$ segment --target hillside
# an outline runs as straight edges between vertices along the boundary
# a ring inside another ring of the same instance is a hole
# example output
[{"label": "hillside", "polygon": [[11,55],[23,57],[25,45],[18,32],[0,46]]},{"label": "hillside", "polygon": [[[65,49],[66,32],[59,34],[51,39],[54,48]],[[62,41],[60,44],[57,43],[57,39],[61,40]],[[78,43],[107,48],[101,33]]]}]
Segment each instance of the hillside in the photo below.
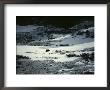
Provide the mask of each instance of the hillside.
[{"label": "hillside", "polygon": [[50,25],[45,26],[37,25],[29,25],[23,26],[17,25],[16,29],[17,33],[16,41],[17,39],[17,74],[60,74],[94,74],[94,23],[91,21],[83,21],[83,22],[68,28],[61,27],[57,27]]}]

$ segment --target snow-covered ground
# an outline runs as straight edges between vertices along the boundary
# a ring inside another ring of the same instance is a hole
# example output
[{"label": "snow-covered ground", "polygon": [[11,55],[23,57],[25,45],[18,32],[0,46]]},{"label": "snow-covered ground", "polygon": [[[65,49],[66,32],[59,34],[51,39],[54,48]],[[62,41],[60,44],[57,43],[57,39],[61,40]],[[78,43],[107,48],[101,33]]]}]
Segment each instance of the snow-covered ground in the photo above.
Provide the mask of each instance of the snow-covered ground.
[{"label": "snow-covered ground", "polygon": [[55,40],[59,42],[51,42],[52,44],[56,45],[59,44],[57,45],[62,44],[67,44],[72,45],[86,43],[93,42],[93,39],[89,38],[85,38],[85,36],[80,36],[80,35],[75,37],[70,35],[64,35],[66,36],[59,37],[55,39],[54,39],[50,41],[55,41]]},{"label": "snow-covered ground", "polygon": [[[71,33],[67,33],[65,34],[60,28],[55,28],[54,26],[55,31],[57,29],[59,30],[57,33],[50,33],[52,31],[51,27],[49,30],[48,27],[40,26],[29,25],[25,26],[18,26],[17,24],[16,28],[18,36],[19,44],[18,42],[16,47],[17,55],[17,65],[16,63],[17,73],[20,74],[26,73],[33,74],[31,73],[40,74],[83,74],[87,73],[92,74],[94,73],[94,37],[86,37],[86,32],[88,32],[88,31],[92,34],[94,34],[94,27],[89,27],[88,29],[84,29],[82,28]],[[78,32],[83,32],[83,34],[79,34],[78,36]],[[75,27],[72,27],[71,30],[75,29]],[[85,56],[82,56],[82,54],[85,54]],[[24,41],[26,41],[28,42],[24,43]],[[23,38],[24,40],[23,42],[22,40]],[[82,26],[84,25],[82,24],[81,24]],[[58,33],[60,31],[60,34]],[[31,38],[32,35],[32,40]],[[49,32],[50,34],[48,34]],[[28,41],[29,40],[29,43]],[[90,56],[87,56],[88,55]]]},{"label": "snow-covered ground", "polygon": [[30,32],[38,29],[39,28],[43,28],[45,26],[37,26],[33,25],[21,26],[17,25],[16,27],[16,31],[19,32]]},{"label": "snow-covered ground", "polygon": [[80,31],[88,31],[86,30],[90,31],[94,31],[94,27],[91,27],[87,29],[83,29]]},{"label": "snow-covered ground", "polygon": [[[65,55],[67,54],[71,54],[72,53],[73,55],[73,52],[76,54],[82,53],[78,51],[83,50],[87,48],[91,48],[94,47],[94,42],[90,42],[90,43],[79,44],[71,46],[69,46],[55,47],[54,48],[47,46],[22,46],[18,45],[17,48],[17,55],[21,55],[26,56],[30,58],[32,59],[30,60],[51,60],[63,62],[66,61],[71,61],[76,59],[80,57],[71,57],[69,58]],[[61,51],[63,54],[55,52],[57,51]],[[46,49],[48,49],[51,51],[46,52]],[[70,53],[65,53],[68,52]],[[90,52],[89,50],[88,52]]]},{"label": "snow-covered ground", "polygon": [[[65,55],[67,54],[77,54],[77,55],[81,54],[80,50],[82,50],[86,48],[89,48],[94,47],[94,39],[92,38],[86,38],[85,35],[77,35],[77,33],[74,33],[74,35],[68,34],[52,34],[54,38],[52,39],[47,39],[47,37],[45,36],[41,37],[41,36],[35,34],[36,36],[36,38],[40,38],[40,42],[38,39],[34,39],[36,40],[30,42],[26,45],[17,45],[17,55],[20,55],[27,56],[33,60],[51,60],[63,62],[66,61],[71,61],[76,59],[80,57],[73,57],[69,58]],[[40,32],[44,31],[41,29],[45,29],[45,27],[43,26],[36,26],[32,25],[22,26],[18,26],[17,24],[16,30],[17,28],[17,33],[28,32],[32,32],[30,33],[35,32]],[[84,32],[88,30],[88,31],[92,31],[92,32],[94,31],[94,27],[91,27],[87,29],[83,29],[79,30]],[[43,44],[45,44],[47,43],[50,44],[46,46]],[[46,49],[48,49],[51,51],[46,52]],[[61,51],[61,53],[55,52],[57,51]],[[40,46],[39,46],[36,44],[40,43]],[[88,51],[85,53],[89,53],[89,51]],[[35,46],[31,46],[32,45],[36,45]],[[66,46],[61,46],[64,45]],[[65,53],[68,52],[70,53]],[[31,45],[29,46],[27,45]],[[73,52],[74,50],[74,53]]]}]

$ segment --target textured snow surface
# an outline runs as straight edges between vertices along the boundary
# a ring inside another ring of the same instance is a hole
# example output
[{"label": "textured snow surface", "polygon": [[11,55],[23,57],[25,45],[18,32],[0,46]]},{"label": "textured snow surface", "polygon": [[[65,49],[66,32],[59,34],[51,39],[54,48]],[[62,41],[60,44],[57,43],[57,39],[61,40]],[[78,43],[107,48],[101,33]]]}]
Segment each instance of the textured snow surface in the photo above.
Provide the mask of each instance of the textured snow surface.
[{"label": "textured snow surface", "polygon": [[[60,47],[54,47],[54,48],[47,46],[23,46],[17,45],[17,55],[20,55],[27,56],[33,60],[51,60],[63,62],[66,61],[71,61],[76,59],[80,57],[73,57],[69,58],[65,55],[68,53],[65,53],[67,51],[71,52],[70,53],[74,51],[75,51],[77,52],[75,53],[79,53],[77,51],[79,50],[84,50],[82,49],[94,47],[94,42],[89,42],[91,43],[87,43],[70,46]],[[60,51],[64,51],[64,53],[64,54],[56,53],[56,50]],[[51,50],[48,52],[46,52],[46,48],[47,49]]]},{"label": "textured snow surface", "polygon": [[94,31],[93,22],[90,22],[86,21],[67,29],[63,28],[59,28],[51,26],[45,26],[33,25],[21,26],[17,25],[16,27],[17,37],[16,55],[16,73],[19,74],[94,74]]},{"label": "textured snow surface", "polygon": [[32,25],[22,26],[17,25],[16,27],[16,31],[19,32],[29,32],[33,31],[38,28],[41,27],[45,27],[43,26],[36,26]]}]

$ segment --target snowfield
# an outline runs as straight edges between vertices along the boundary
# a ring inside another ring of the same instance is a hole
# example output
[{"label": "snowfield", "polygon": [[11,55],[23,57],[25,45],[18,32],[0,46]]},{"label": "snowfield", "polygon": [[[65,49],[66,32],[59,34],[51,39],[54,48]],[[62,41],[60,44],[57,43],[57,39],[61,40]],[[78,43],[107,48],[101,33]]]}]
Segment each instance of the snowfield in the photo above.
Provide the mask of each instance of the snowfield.
[{"label": "snowfield", "polygon": [[[74,57],[68,58],[66,55],[66,51],[69,51],[69,53],[73,53],[73,52],[78,54],[79,53],[81,52],[77,52],[86,48],[90,48],[94,47],[94,42],[91,42],[89,43],[80,44],[71,46],[56,47],[52,48],[47,46],[22,46],[18,45],[17,48],[17,55],[21,55],[26,56],[32,59],[33,60],[51,60],[63,62],[66,61],[71,61],[76,59],[80,57]],[[57,49],[58,51],[62,51],[63,54],[57,53],[56,54]],[[51,50],[48,52],[46,52],[46,48],[47,49]]]},{"label": "snowfield", "polygon": [[[71,33],[66,33],[59,28],[54,28],[56,27],[49,29],[49,28],[46,30],[47,27],[34,25],[20,26],[18,25],[16,26],[17,34],[16,59],[16,73],[19,74],[94,74],[94,28],[93,26],[85,29],[82,28],[83,26],[86,23],[84,23],[79,24],[82,26],[81,28],[77,25],[75,27],[69,28],[71,29]],[[55,29],[56,31],[54,32],[50,29]],[[90,22],[89,26],[91,24]],[[72,31],[73,29],[74,33]],[[57,33],[61,32],[60,33],[60,34]]]},{"label": "snowfield", "polygon": [[19,32],[30,32],[38,29],[39,28],[43,28],[45,26],[36,26],[32,25],[22,26],[17,25],[16,27],[16,31]]}]

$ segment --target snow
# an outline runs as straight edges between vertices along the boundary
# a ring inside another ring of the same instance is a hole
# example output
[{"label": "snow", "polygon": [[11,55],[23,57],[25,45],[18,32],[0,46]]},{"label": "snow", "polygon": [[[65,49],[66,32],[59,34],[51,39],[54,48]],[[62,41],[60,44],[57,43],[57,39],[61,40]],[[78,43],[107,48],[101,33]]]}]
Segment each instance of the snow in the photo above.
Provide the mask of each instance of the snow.
[{"label": "snow", "polygon": [[[90,48],[94,46],[94,42],[92,42],[88,43],[81,44],[70,46],[54,47],[54,48],[46,46],[23,46],[17,45],[17,55],[20,55],[27,56],[33,60],[51,60],[63,62],[66,61],[72,61],[79,58],[80,57],[73,57],[69,58],[65,55],[67,54],[62,54],[54,52],[57,50],[66,51],[72,51],[81,50],[86,48]],[[48,52],[46,52],[46,48],[47,49],[51,50]]]},{"label": "snow", "polygon": [[57,40],[63,40],[71,36],[72,35],[64,35],[66,36],[62,36],[51,40],[51,41],[54,40],[52,41]]},{"label": "snow", "polygon": [[[87,37],[86,34],[87,29],[90,33],[90,34],[94,34],[94,27],[89,27],[92,26],[93,26],[92,23],[90,23],[87,21],[84,22],[67,29],[71,29],[71,31],[70,32],[66,33],[63,32],[64,28],[60,28],[49,26],[30,25],[25,26],[21,26],[17,25],[16,28],[18,38],[19,43],[17,43],[16,49],[16,55],[19,55],[17,56],[16,57],[17,73],[26,73],[49,74],[71,74],[86,73],[87,70],[94,72],[94,64],[93,60],[88,62],[89,61],[84,60],[82,52],[83,53],[87,53],[87,55],[89,54],[91,56],[94,52],[94,37]],[[24,39],[22,44],[22,37],[26,38]],[[77,34],[81,32],[84,34]],[[24,43],[25,40],[28,41],[28,42]],[[88,26],[88,27],[83,26],[85,25]],[[72,32],[72,30],[73,30],[75,31]],[[50,32],[53,31],[55,32]],[[32,35],[32,40],[31,38]],[[89,26],[87,25],[91,25]],[[88,65],[89,63],[89,67]],[[29,41],[28,40],[29,38]],[[20,55],[22,56],[19,56]]]},{"label": "snow", "polygon": [[94,27],[91,27],[87,29],[83,29],[80,31],[84,31],[84,32],[88,30],[88,31],[93,32],[94,31]]},{"label": "snow", "polygon": [[[51,44],[57,45],[64,44],[73,45],[85,43],[93,42],[95,40],[92,38],[85,38],[85,36],[82,36],[78,35],[80,36],[77,35],[76,37],[69,35],[64,35],[66,36],[61,36],[57,38],[50,40],[51,42]],[[49,41],[49,40],[48,39],[48,41]]]},{"label": "snow", "polygon": [[[67,57],[66,54],[71,54],[72,52],[72,55],[74,50],[74,54],[80,55],[82,52],[79,51],[82,50],[86,48],[89,48],[94,47],[94,38],[86,38],[85,35],[81,35],[73,34],[75,35],[67,34],[53,34],[53,38],[55,39],[49,39],[45,36],[43,37],[39,36],[35,33],[37,29],[37,33],[39,32],[43,32],[44,29],[45,31],[45,27],[43,26],[36,26],[32,25],[22,26],[17,25],[16,27],[17,33],[28,32],[29,32],[33,33],[31,34],[36,36],[35,40],[28,43],[28,45],[17,45],[17,55],[21,55],[26,56],[30,58],[32,59],[30,60],[51,60],[63,62],[66,61],[72,61],[77,59],[81,57]],[[91,27],[87,29],[80,29],[80,30],[85,32],[85,31],[89,30],[87,31],[94,31],[94,27]],[[36,43],[42,43],[42,46],[28,46],[29,45],[34,45],[34,44],[36,45]],[[49,46],[43,46],[45,43],[49,43],[51,45]],[[85,51],[85,53],[90,53],[93,51]],[[57,50],[62,52],[63,53],[59,53],[55,51]],[[48,52],[46,52],[46,48],[47,49],[51,50]],[[61,44],[64,45],[68,45],[66,46],[61,46]],[[69,53],[66,53],[66,51],[69,51]],[[39,40],[40,38],[40,42]]]},{"label": "snow", "polygon": [[94,42],[88,42],[90,43],[77,44],[78,45],[66,46],[64,47],[63,45],[62,47],[50,48],[52,49],[65,50],[70,51],[81,50],[86,48],[90,48],[94,46]]},{"label": "snow", "polygon": [[[55,53],[55,50],[58,50],[54,48],[55,49],[51,48],[50,49],[49,48],[50,52],[44,52],[46,51],[46,47],[32,46],[17,46],[17,55],[21,55],[30,57],[32,60],[52,60],[54,59],[54,60],[57,61],[66,61],[69,59],[64,55],[60,55],[59,53]],[[77,58],[72,58],[69,60],[73,60]],[[31,53],[26,53],[26,52],[30,52]],[[53,58],[57,57],[56,58],[58,59],[56,59]],[[54,54],[49,54],[52,53]]]},{"label": "snow", "polygon": [[29,32],[33,31],[38,28],[41,27],[45,27],[43,26],[36,26],[32,25],[22,26],[17,25],[16,27],[16,31],[19,32]]}]

